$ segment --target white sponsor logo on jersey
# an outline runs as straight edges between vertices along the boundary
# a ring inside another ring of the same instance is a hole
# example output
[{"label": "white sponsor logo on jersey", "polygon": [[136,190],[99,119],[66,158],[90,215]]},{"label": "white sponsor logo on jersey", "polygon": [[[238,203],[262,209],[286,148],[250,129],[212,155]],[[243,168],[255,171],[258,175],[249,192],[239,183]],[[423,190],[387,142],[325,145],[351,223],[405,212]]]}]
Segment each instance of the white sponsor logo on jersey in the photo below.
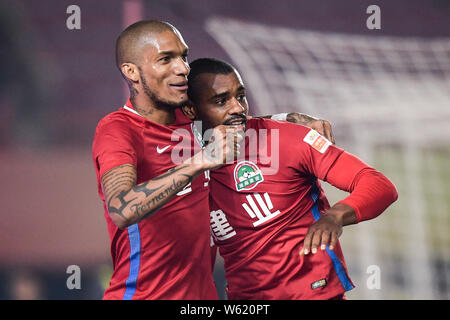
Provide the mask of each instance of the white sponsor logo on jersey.
[{"label": "white sponsor logo on jersey", "polygon": [[161,148],[159,148],[159,146],[156,147],[157,153],[160,154],[167,150],[171,145],[168,145],[168,146]]},{"label": "white sponsor logo on jersey", "polygon": [[323,154],[328,148],[332,143],[316,131],[312,129],[308,132],[308,133],[303,140],[305,142],[312,146],[313,148]]},{"label": "white sponsor logo on jersey", "polygon": [[213,237],[217,240],[221,241],[232,237],[237,234],[236,233],[228,222],[225,214],[222,210],[218,209],[220,210],[212,211],[210,213],[210,225]]},{"label": "white sponsor logo on jersey", "polygon": [[[247,202],[242,204],[243,207],[248,214],[252,219],[257,219],[253,223],[254,227],[255,227],[273,218],[282,212],[279,209],[273,212],[269,211],[273,209],[273,205],[269,195],[267,192],[263,194],[264,198],[258,193],[250,194],[246,196]],[[255,203],[254,198],[256,201]]]}]

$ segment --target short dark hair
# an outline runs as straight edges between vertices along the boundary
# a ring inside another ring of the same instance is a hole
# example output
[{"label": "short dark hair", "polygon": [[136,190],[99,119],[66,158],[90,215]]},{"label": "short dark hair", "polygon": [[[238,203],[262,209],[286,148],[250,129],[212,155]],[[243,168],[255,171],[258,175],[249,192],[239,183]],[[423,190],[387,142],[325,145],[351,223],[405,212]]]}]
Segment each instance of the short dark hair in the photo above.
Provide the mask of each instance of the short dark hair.
[{"label": "short dark hair", "polygon": [[116,41],[116,64],[120,71],[121,64],[124,62],[131,62],[137,65],[136,56],[136,50],[139,50],[139,44],[142,38],[150,33],[154,33],[158,34],[166,31],[170,31],[174,32],[176,30],[174,26],[167,22],[155,20],[143,20],[135,23],[127,27],[119,36]]},{"label": "short dark hair", "polygon": [[227,75],[235,71],[235,68],[230,64],[222,60],[214,58],[199,58],[190,63],[190,72],[188,76],[188,95],[191,101],[196,102],[198,89],[196,84],[196,80],[198,76],[204,73],[220,74]]}]

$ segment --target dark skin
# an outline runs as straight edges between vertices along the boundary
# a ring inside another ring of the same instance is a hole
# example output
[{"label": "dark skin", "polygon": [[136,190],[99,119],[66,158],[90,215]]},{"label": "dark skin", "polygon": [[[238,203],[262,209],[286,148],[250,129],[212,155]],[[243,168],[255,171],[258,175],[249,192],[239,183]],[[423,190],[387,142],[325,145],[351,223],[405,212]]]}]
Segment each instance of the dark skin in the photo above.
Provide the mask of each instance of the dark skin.
[{"label": "dark skin", "polygon": [[[229,125],[245,124],[248,113],[248,105],[245,93],[245,87],[239,73],[236,71],[229,74],[216,74],[208,73],[200,74],[197,78],[197,86],[202,88],[196,94],[196,103],[190,102],[183,110],[187,116],[194,120],[201,120],[203,124],[204,130],[206,130],[220,124]],[[318,249],[325,250],[328,244],[330,251],[334,249],[344,226],[356,223],[357,219],[356,214],[353,208],[345,204],[337,203],[324,213],[319,220],[311,225],[305,237],[302,249],[299,255],[306,255],[311,252],[314,254],[318,252]]]}]

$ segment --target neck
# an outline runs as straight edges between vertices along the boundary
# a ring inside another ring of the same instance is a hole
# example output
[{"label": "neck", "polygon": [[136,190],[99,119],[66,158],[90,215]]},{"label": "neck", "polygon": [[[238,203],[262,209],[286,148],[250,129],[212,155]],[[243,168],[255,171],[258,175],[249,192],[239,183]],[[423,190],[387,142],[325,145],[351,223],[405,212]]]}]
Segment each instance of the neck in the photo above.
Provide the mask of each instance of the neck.
[{"label": "neck", "polygon": [[134,108],[140,115],[149,120],[160,124],[167,125],[173,123],[175,120],[175,110],[171,108],[158,108],[153,100],[145,94],[138,94],[134,95],[132,94],[130,98],[132,104]]}]

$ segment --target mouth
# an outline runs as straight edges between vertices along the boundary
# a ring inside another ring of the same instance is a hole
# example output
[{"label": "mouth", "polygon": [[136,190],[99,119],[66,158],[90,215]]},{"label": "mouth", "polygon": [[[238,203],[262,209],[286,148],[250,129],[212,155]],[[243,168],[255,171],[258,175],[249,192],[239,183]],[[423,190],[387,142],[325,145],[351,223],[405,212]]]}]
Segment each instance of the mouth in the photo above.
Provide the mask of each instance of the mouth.
[{"label": "mouth", "polygon": [[188,89],[188,85],[187,81],[182,81],[177,83],[169,84],[170,87],[176,90],[183,91],[187,91]]},{"label": "mouth", "polygon": [[243,115],[241,116],[233,117],[229,119],[228,119],[222,124],[227,125],[245,125],[247,121],[247,118]]}]

